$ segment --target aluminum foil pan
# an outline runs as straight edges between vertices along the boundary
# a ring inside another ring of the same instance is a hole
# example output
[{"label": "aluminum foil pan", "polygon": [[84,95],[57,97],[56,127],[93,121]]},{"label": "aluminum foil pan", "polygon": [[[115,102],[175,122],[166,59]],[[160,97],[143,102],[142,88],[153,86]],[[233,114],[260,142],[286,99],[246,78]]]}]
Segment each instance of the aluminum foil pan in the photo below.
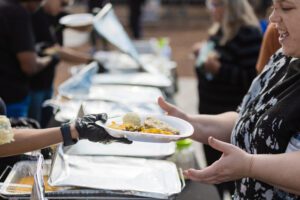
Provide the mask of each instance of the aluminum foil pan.
[{"label": "aluminum foil pan", "polygon": [[[64,153],[74,155],[101,155],[116,156],[139,157],[156,158],[160,159],[169,156],[173,155],[175,152],[176,146],[174,142],[168,143],[155,143],[137,142],[133,142],[131,145],[119,143],[103,144],[91,142],[87,140],[81,140],[74,145],[64,148]],[[62,148],[62,146],[59,147]]]},{"label": "aluminum foil pan", "polygon": [[66,102],[53,101],[49,103],[51,106],[55,106],[59,110],[55,115],[55,120],[62,122],[73,120],[76,118],[81,105],[85,114],[108,113],[110,117],[119,116],[126,113],[131,112],[143,113],[152,114],[163,113],[157,103],[125,103],[117,102],[103,101],[99,101],[95,100],[91,101],[70,100]]},{"label": "aluminum foil pan", "polygon": [[97,189],[112,191],[125,194],[130,195],[163,199],[167,199],[171,196],[180,193],[182,189],[181,180],[175,164],[169,161],[155,160],[151,160],[139,158],[100,156],[88,156],[66,155],[60,150],[58,150],[53,162],[53,166],[50,175],[49,184],[53,186],[72,186]]},{"label": "aluminum foil pan", "polygon": [[158,88],[150,87],[139,86],[117,85],[91,85],[87,94],[84,95],[75,93],[66,90],[60,93],[59,94],[66,97],[70,99],[91,100],[102,100],[115,102],[132,103],[142,103],[140,102],[148,103],[152,103],[156,102],[158,97],[163,95],[163,93]]},{"label": "aluminum foil pan", "polygon": [[[107,69],[109,73],[130,73],[137,72],[139,67],[138,63],[129,56],[121,52],[113,51],[99,51],[94,54],[94,59],[104,65],[105,69]],[[169,73],[177,67],[176,63],[164,57],[160,56],[154,55],[156,53],[150,54],[151,52],[150,41],[143,41],[139,40],[134,42],[144,51],[148,52],[148,54],[140,54],[140,58],[141,62],[145,65],[149,65],[153,66],[152,68],[158,69],[159,73],[170,77],[171,73]]]},{"label": "aluminum foil pan", "polygon": [[113,84],[126,85],[147,86],[162,88],[167,88],[172,86],[172,82],[167,76],[160,74],[156,74],[154,75],[150,73],[130,73],[126,74],[98,74],[93,76],[92,79],[92,83],[95,84]]},{"label": "aluminum foil pan", "polygon": [[[139,197],[128,194],[124,192],[113,191],[94,189],[67,187],[61,187],[60,190],[53,192],[46,192],[45,196],[48,199],[87,199],[122,200],[120,199],[129,200],[143,200],[149,198],[143,197]],[[21,161],[14,165],[0,190],[0,198],[9,199],[30,199],[30,192],[15,192],[14,187],[20,186],[16,184],[22,177],[28,176],[32,176],[35,172],[36,168],[36,161]],[[48,175],[51,167],[51,163],[48,159],[43,166],[43,174]],[[174,196],[169,198],[170,199],[174,199]]]}]

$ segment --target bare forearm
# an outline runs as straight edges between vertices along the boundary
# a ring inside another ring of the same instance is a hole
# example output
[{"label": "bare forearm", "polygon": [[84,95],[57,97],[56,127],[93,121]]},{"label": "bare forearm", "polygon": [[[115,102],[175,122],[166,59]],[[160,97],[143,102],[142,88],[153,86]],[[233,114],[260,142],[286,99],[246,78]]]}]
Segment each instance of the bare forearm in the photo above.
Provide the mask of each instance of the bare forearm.
[{"label": "bare forearm", "polygon": [[274,155],[253,155],[253,164],[250,172],[249,177],[256,179],[274,186],[287,192],[295,194],[300,195],[300,152],[295,152],[291,153],[287,153]]},{"label": "bare forearm", "polygon": [[225,142],[229,142],[230,144],[230,138],[233,127],[238,116],[239,115],[235,112],[228,112],[223,114],[215,115],[189,115],[187,120],[194,126],[195,131],[192,137],[192,139],[196,140],[203,143],[207,144],[209,135],[214,137]]},{"label": "bare forearm", "polygon": [[92,58],[89,54],[82,52],[77,51],[70,48],[64,47],[59,47],[58,49],[59,55],[60,55],[62,59],[75,62],[86,63],[93,59]]},{"label": "bare forearm", "polygon": [[17,54],[17,57],[20,64],[22,70],[26,75],[31,76],[37,73],[45,68],[51,61],[51,57],[48,56],[44,57],[38,57],[36,54],[36,53],[28,51],[29,52],[22,52]]},{"label": "bare forearm", "polygon": [[[61,133],[60,128],[51,128],[47,129],[14,129],[14,142],[0,146],[0,157],[10,156],[36,150],[43,148],[62,142],[62,137]],[[78,138],[78,134],[74,126],[71,126],[71,133],[73,138]]]}]

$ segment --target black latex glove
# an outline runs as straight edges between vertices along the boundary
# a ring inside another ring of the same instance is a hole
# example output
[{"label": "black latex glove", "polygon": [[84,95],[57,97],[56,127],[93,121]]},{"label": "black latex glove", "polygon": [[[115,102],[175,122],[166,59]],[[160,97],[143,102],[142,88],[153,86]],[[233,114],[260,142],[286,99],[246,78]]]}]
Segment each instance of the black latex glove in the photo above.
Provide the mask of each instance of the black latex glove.
[{"label": "black latex glove", "polygon": [[125,138],[115,138],[108,134],[104,128],[100,126],[95,124],[96,121],[100,121],[104,124],[107,120],[107,114],[103,113],[101,114],[92,114],[83,116],[83,117],[76,120],[75,127],[79,134],[79,139],[87,139],[93,142],[107,143],[114,142],[119,142],[127,144],[131,144],[133,142],[131,141],[130,141]]},{"label": "black latex glove", "polygon": [[47,56],[44,54],[44,50],[48,48],[53,46],[54,45],[53,43],[45,42],[40,42],[36,44],[35,45],[35,50],[39,56],[44,57],[42,56]]}]

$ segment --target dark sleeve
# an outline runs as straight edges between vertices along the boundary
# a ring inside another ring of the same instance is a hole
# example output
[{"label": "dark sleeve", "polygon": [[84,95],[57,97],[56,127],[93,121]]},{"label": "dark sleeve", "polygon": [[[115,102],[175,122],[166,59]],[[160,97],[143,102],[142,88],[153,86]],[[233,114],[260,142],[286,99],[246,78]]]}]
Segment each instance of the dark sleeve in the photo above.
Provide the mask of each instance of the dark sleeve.
[{"label": "dark sleeve", "polygon": [[222,79],[225,81],[229,81],[230,83],[235,85],[240,84],[246,89],[248,89],[252,82],[252,81],[256,75],[256,70],[255,68],[259,53],[262,37],[261,32],[256,28],[250,27],[252,28],[245,28],[241,30],[238,34],[232,41],[227,44],[229,53],[224,56],[232,57],[226,60],[228,61],[223,62],[218,75],[218,78]]},{"label": "dark sleeve", "polygon": [[0,115],[6,115],[6,108],[5,104],[2,99],[1,97],[0,100]]},{"label": "dark sleeve", "polygon": [[41,8],[32,15],[32,23],[33,31],[35,39],[35,43],[39,43],[44,42],[48,43],[49,45],[53,45],[55,42],[53,37],[51,34],[49,21],[47,18],[47,16]]},{"label": "dark sleeve", "polygon": [[24,10],[19,8],[12,11],[11,15],[7,18],[9,32],[10,36],[10,46],[13,52],[17,54],[17,53],[27,51],[34,51],[34,42],[31,23],[31,19],[29,14]]}]

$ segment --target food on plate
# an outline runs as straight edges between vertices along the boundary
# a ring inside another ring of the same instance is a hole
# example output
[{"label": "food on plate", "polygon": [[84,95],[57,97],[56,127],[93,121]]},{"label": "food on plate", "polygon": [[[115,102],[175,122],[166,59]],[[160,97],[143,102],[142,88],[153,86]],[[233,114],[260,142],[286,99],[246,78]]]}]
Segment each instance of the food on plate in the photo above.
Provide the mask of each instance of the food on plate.
[{"label": "food on plate", "polygon": [[13,137],[14,137],[9,119],[7,117],[3,116],[0,115],[0,145],[12,142],[14,141]]},{"label": "food on plate", "polygon": [[168,124],[153,117],[147,117],[145,121],[144,122],[144,126],[149,129],[151,129],[152,128],[161,130],[173,133],[174,134],[179,134],[179,131],[176,129],[172,127]]},{"label": "food on plate", "polygon": [[135,113],[127,113],[123,118],[123,123],[118,125],[115,121],[111,121],[113,122],[107,127],[119,130],[135,132],[150,133],[156,134],[177,135],[179,134],[179,131],[168,124],[154,117],[150,117],[150,116],[145,119],[143,123],[141,123],[141,120],[139,115]]},{"label": "food on plate", "polygon": [[123,123],[126,124],[130,124],[134,126],[139,126],[141,125],[141,121],[140,117],[137,113],[131,112],[126,114],[123,117]]}]

